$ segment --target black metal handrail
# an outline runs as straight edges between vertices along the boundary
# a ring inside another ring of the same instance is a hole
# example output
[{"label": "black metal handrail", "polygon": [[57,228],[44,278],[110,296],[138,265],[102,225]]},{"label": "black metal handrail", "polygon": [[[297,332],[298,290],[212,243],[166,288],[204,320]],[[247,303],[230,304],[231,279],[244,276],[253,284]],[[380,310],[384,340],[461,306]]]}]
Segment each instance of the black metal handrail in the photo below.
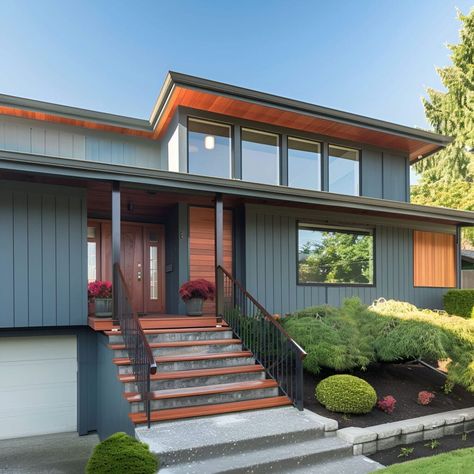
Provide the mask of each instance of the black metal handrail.
[{"label": "black metal handrail", "polygon": [[221,307],[223,312],[222,317],[231,328],[246,348],[252,352],[257,362],[263,366],[268,375],[277,382],[282,392],[290,398],[292,402],[299,410],[303,410],[303,363],[306,353],[289,335],[274,317],[254,298],[245,290],[239,281],[235,280],[231,274],[221,266],[217,266],[217,278],[223,279],[223,300]]},{"label": "black metal handrail", "polygon": [[117,293],[114,299],[114,319],[119,322],[122,335],[126,349],[128,353],[133,374],[135,378],[135,384],[141,400],[144,404],[147,420],[147,424],[149,429],[151,420],[150,416],[151,412],[150,403],[151,379],[150,376],[156,373],[157,367],[153,354],[145,334],[140,324],[137,312],[133,310],[132,301],[129,290],[119,264],[117,262],[114,266],[114,277],[115,286],[113,290]]}]

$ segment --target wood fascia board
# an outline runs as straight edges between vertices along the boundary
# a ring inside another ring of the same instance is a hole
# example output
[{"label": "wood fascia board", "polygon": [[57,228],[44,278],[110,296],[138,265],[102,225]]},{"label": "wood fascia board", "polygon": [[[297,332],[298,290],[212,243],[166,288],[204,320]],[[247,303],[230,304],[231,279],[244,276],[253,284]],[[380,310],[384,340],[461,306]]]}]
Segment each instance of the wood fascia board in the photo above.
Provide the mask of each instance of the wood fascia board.
[{"label": "wood fascia board", "polygon": [[124,182],[184,190],[182,189],[212,193],[220,192],[225,195],[229,195],[277,201],[282,201],[330,207],[339,207],[354,210],[388,213],[402,217],[408,215],[421,218],[442,221],[454,224],[474,225],[474,212],[424,206],[402,202],[363,197],[348,196],[319,191],[313,191],[227,179],[206,177],[162,170],[146,170],[129,166],[87,161],[13,152],[0,151],[0,167],[13,171],[28,170],[23,165],[30,165],[30,169],[42,174],[58,174],[62,176],[103,180],[120,180]]}]

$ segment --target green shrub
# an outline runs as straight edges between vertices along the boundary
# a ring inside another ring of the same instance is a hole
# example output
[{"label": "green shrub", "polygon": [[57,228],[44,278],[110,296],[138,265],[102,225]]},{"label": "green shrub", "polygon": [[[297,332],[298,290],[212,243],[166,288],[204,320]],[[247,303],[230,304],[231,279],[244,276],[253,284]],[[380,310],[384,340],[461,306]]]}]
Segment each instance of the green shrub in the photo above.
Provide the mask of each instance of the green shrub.
[{"label": "green shrub", "polygon": [[118,432],[103,441],[96,446],[87,464],[86,469],[86,474],[153,474],[157,472],[159,465],[156,457],[150,452],[147,444],[140,442],[124,433]]},{"label": "green shrub", "polygon": [[365,306],[356,298],[346,300],[340,308],[326,306],[309,308],[283,319],[282,322],[288,332],[308,353],[304,363],[306,370],[317,374],[323,366],[338,371],[345,371],[364,368],[373,362],[390,362],[420,358],[430,360],[449,359],[448,370],[448,381],[459,384],[474,393],[474,319],[466,319],[428,310],[421,310],[410,304],[391,300],[378,302],[370,307]]},{"label": "green shrub", "polygon": [[443,302],[445,310],[450,314],[452,314],[466,318],[474,318],[474,290],[470,289],[455,289],[453,290],[449,290],[445,293]]},{"label": "green shrub", "polygon": [[377,401],[377,395],[373,387],[367,381],[351,375],[335,375],[322,380],[316,387],[316,399],[329,410],[335,412],[354,414],[362,414],[369,413],[373,408]]}]

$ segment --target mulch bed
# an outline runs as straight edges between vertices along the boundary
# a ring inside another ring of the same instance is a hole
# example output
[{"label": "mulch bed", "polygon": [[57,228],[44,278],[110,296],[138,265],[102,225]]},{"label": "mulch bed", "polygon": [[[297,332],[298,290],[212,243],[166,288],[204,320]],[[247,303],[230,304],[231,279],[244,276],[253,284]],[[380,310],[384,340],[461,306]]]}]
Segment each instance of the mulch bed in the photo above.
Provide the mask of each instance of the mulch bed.
[{"label": "mulch bed", "polygon": [[[422,441],[408,445],[404,445],[381,451],[369,456],[372,459],[386,466],[419,458],[432,456],[458,449],[474,447],[474,433],[467,433],[464,438],[462,435],[453,435],[441,438],[438,441],[440,445],[433,449],[429,446],[426,446],[430,441]],[[399,457],[402,447],[413,448],[413,452],[406,457]]]},{"label": "mulch bed", "polygon": [[[421,365],[404,363],[406,364],[375,364],[366,371],[354,371],[352,374],[365,380],[373,386],[379,399],[387,395],[393,395],[397,401],[395,411],[390,415],[375,408],[367,415],[345,415],[328,411],[314,397],[315,387],[320,380],[335,374],[330,371],[323,371],[316,376],[308,372],[304,372],[304,404],[305,408],[326,417],[336,419],[339,423],[339,428],[352,426],[359,427],[365,427],[427,415],[474,406],[474,395],[457,386],[447,396],[442,389],[445,379],[443,375]],[[422,390],[432,391],[437,395],[430,405],[422,406],[417,403],[417,395]]]}]

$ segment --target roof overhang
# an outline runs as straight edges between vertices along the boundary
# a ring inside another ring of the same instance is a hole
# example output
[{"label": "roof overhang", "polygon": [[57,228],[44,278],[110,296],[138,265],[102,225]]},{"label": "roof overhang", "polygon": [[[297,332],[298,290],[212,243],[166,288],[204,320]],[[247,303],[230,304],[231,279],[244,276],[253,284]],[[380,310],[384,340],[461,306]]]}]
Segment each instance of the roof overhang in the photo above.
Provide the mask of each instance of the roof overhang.
[{"label": "roof overhang", "polygon": [[229,116],[327,136],[356,143],[365,144],[396,151],[409,155],[410,161],[414,162],[440,150],[451,142],[452,138],[419,129],[404,126],[261,92],[170,71],[167,76],[149,120],[145,120],[10,96],[0,94],[0,114],[56,123],[152,139],[160,138],[166,130],[176,110],[180,106],[192,108]]},{"label": "roof overhang", "polygon": [[409,203],[364,197],[343,195],[326,192],[291,188],[283,186],[261,184],[237,180],[207,177],[189,174],[157,170],[150,170],[121,165],[53,157],[15,152],[0,151],[0,170],[31,173],[72,178],[118,181],[132,185],[159,188],[189,193],[221,193],[227,196],[242,198],[249,202],[259,202],[298,207],[309,207],[315,209],[329,209],[338,211],[409,220],[415,222],[420,220],[449,225],[474,226],[474,212],[427,206],[422,206]]}]

